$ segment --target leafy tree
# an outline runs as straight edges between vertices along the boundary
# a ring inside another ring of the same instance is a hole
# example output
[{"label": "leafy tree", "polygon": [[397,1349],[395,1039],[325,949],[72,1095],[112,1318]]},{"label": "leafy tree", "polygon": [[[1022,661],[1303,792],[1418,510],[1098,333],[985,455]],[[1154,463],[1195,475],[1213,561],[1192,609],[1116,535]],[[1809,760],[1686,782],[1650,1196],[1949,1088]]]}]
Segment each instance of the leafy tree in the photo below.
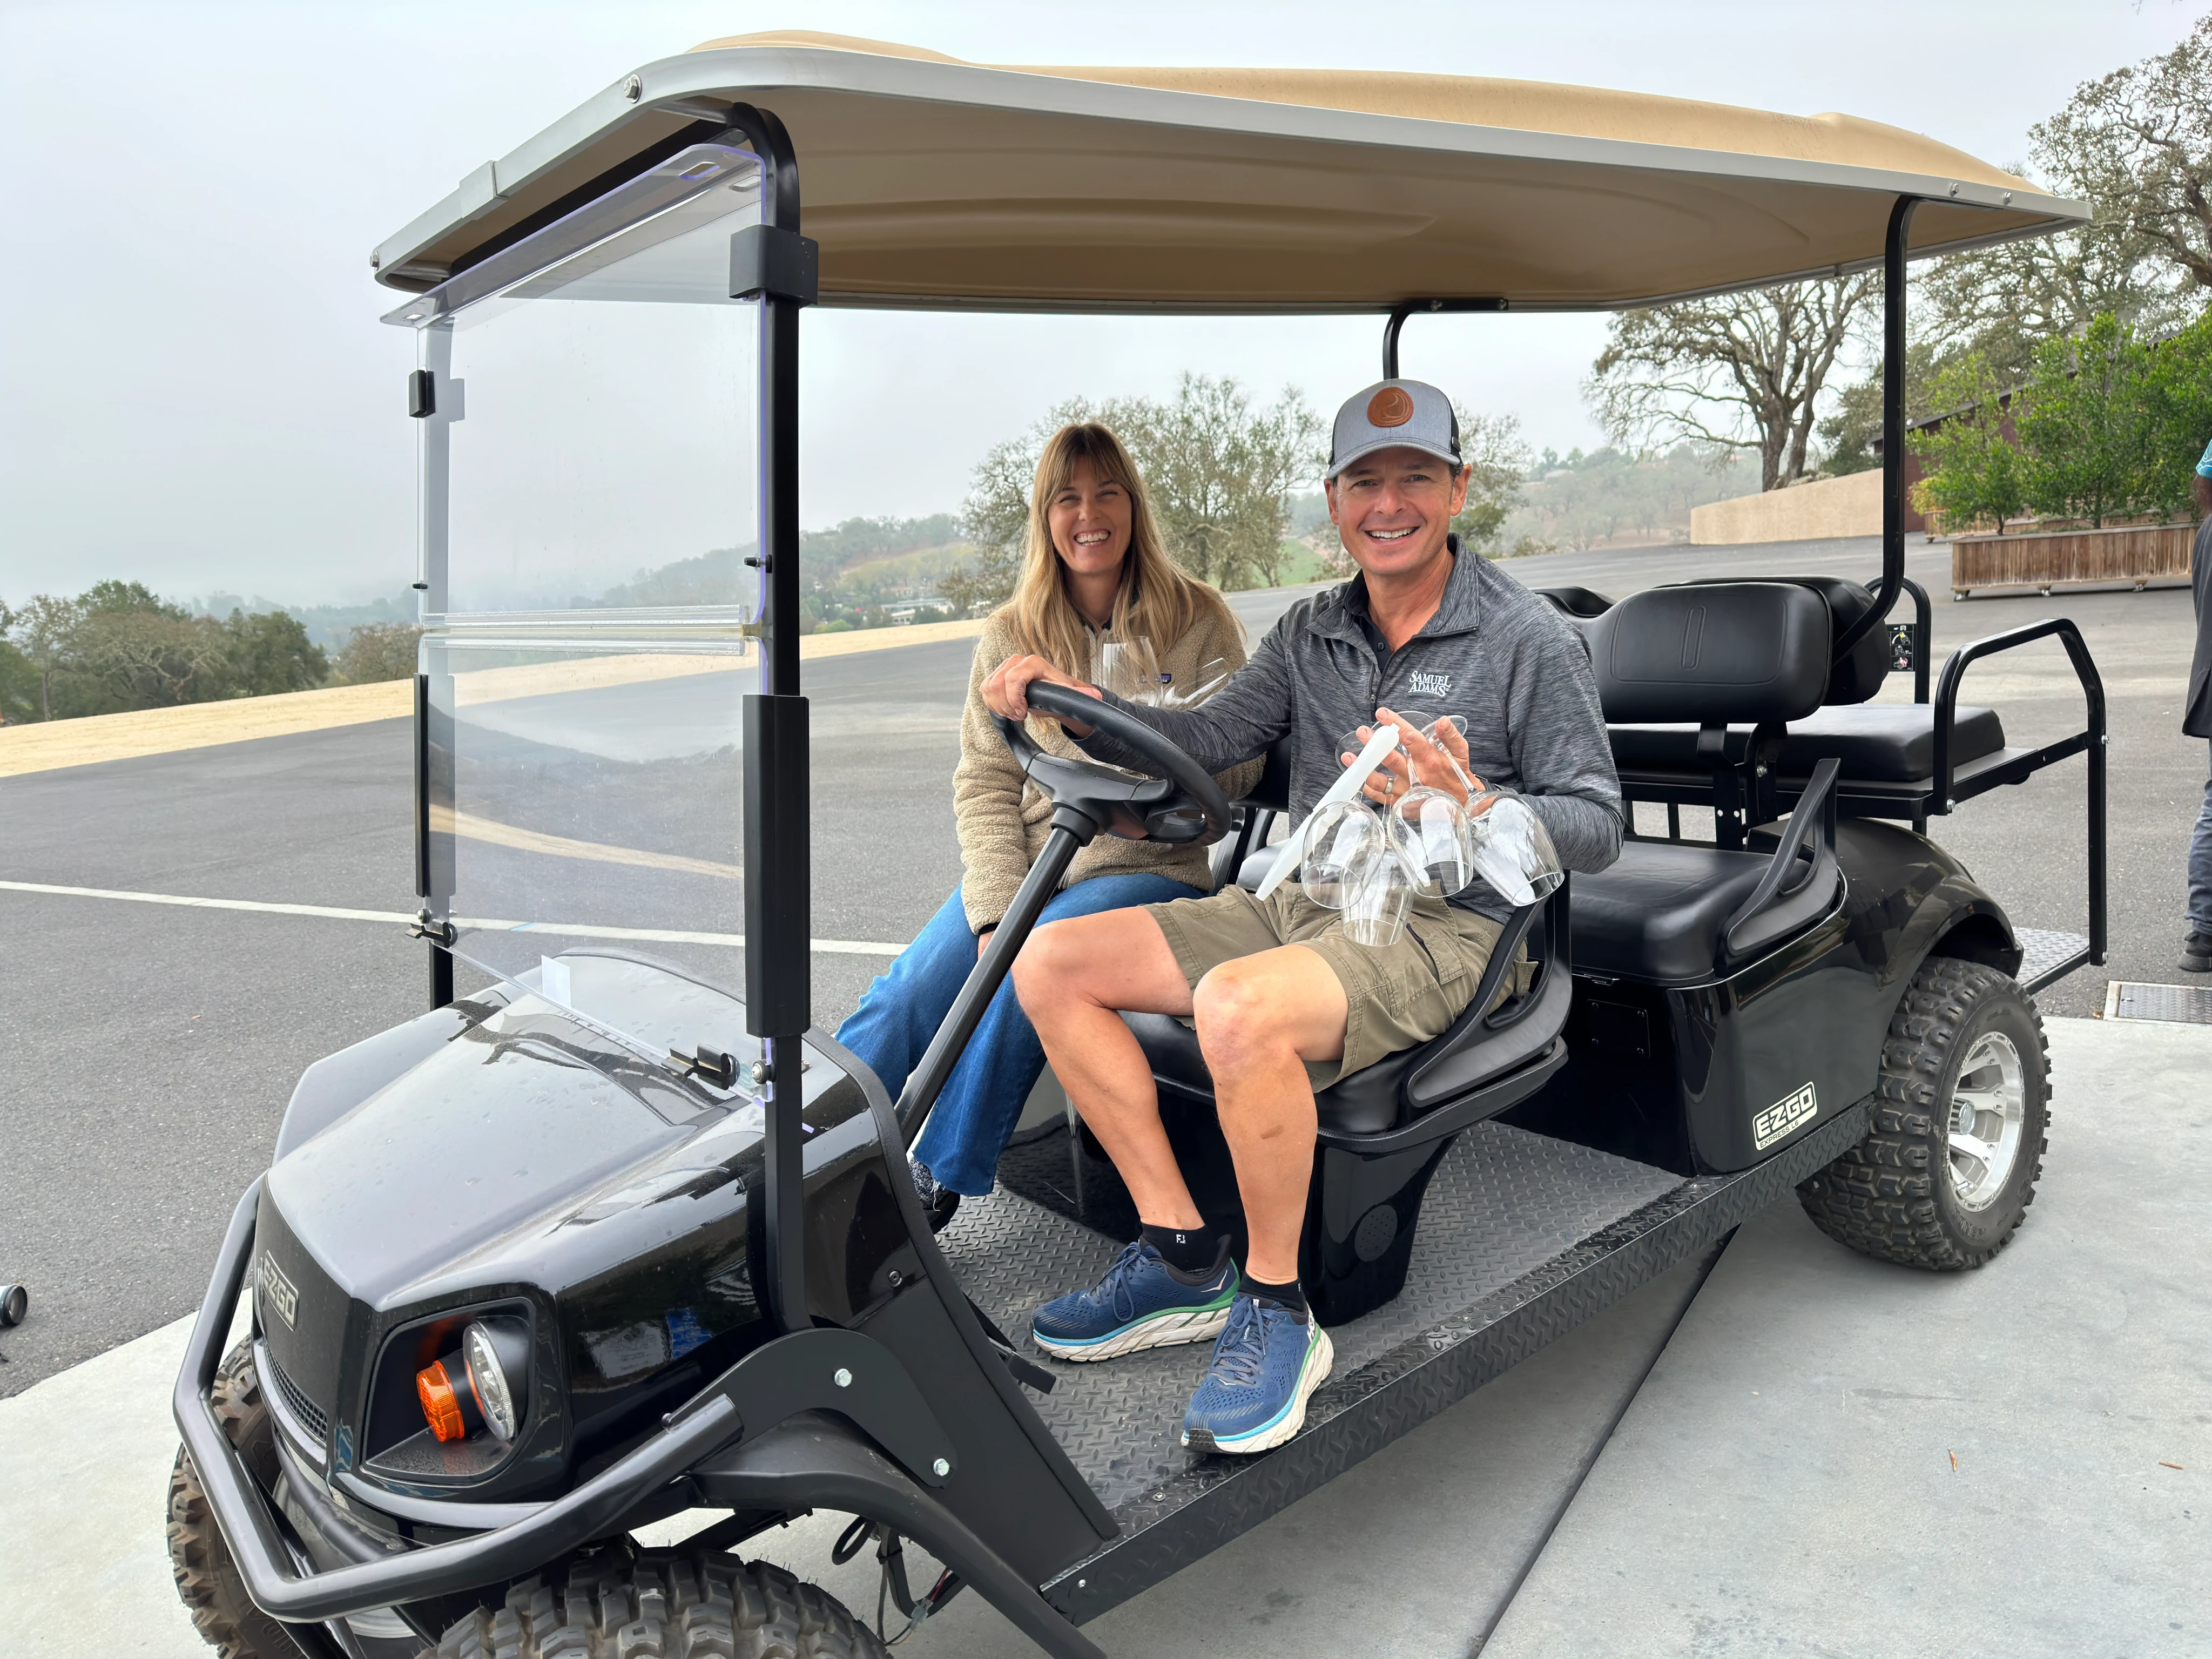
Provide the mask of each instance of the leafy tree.
[{"label": "leafy tree", "polygon": [[[1831,413],[1817,422],[1822,457],[1819,471],[1824,477],[1841,477],[1880,467],[1881,459],[1875,447],[1882,433],[1883,376],[1878,362],[1864,378],[1842,387]],[[1951,408],[1931,387],[1943,358],[1932,343],[1917,339],[1907,345],[1905,416],[1911,423]]]},{"label": "leafy tree", "polygon": [[417,669],[420,627],[400,623],[369,623],[350,629],[340,647],[331,676],[338,684],[362,684],[413,678]]},{"label": "leafy tree", "polygon": [[31,718],[39,709],[40,676],[35,667],[11,640],[20,623],[20,614],[0,600],[0,725],[17,723]]},{"label": "leafy tree", "polygon": [[2150,477],[2147,483],[2148,506],[2165,517],[2193,514],[2191,483],[2197,461],[2212,441],[2212,310],[2208,310],[2191,325],[2152,347],[2144,390],[2150,428],[2148,441]]},{"label": "leafy tree", "polygon": [[71,641],[65,681],[68,714],[86,714],[206,701],[229,695],[233,685],[232,638],[215,618],[177,614],[177,606],[128,609],[112,605],[88,608]]},{"label": "leafy tree", "polygon": [[1970,351],[1935,375],[1931,394],[1950,410],[1940,425],[1909,433],[1907,447],[1923,461],[1923,477],[1919,488],[1923,511],[1933,507],[1954,527],[1992,519],[1999,533],[2027,508],[2027,465],[2008,429],[2005,390],[1985,356]]},{"label": "leafy tree", "polygon": [[2080,85],[2063,111],[2031,129],[2030,164],[2014,164],[2014,171],[2045,180],[2055,192],[2089,201],[2094,212],[2087,224],[1935,261],[1916,282],[1915,331],[1942,356],[1978,350],[2002,382],[2025,380],[2041,341],[2079,335],[2106,312],[2150,335],[2177,326],[2198,307],[2212,279],[2212,15],[2172,52]]},{"label": "leafy tree", "polygon": [[1503,526],[1522,500],[1523,481],[1532,462],[1531,453],[1522,437],[1516,415],[1480,415],[1455,405],[1462,454],[1470,480],[1465,505],[1450,526],[1464,546],[1489,556],[1497,557]]},{"label": "leafy tree", "polygon": [[1684,441],[1709,450],[1751,452],[1759,458],[1761,489],[1771,489],[1808,477],[1817,409],[1831,374],[1881,293],[1877,276],[1860,274],[1616,313],[1585,391],[1606,428],[1620,445],[1669,447]]},{"label": "leafy tree", "polygon": [[2014,423],[2027,460],[2026,495],[2029,506],[2045,516],[2085,518],[2098,526],[2109,516],[2130,516],[2147,505],[2154,464],[2148,396],[2148,349],[2127,325],[2108,312],[2094,320],[2078,340],[2049,339],[2038,347],[2029,381],[2015,402]]},{"label": "leafy tree", "polygon": [[2095,203],[2100,221],[2192,290],[2212,289],[2212,14],[2208,14],[2173,51],[2081,84],[2062,112],[2030,130],[2036,149],[2060,185]]},{"label": "leafy tree", "polygon": [[1297,392],[1287,387],[1274,404],[1261,410],[1235,379],[1184,374],[1171,403],[1133,398],[1124,407],[1125,438],[1141,467],[1169,554],[1191,575],[1224,589],[1243,586],[1246,574],[1256,574],[1261,586],[1277,586],[1285,556],[1286,497],[1322,470],[1322,422]]},{"label": "leafy tree", "polygon": [[75,636],[84,618],[80,602],[43,593],[31,599],[22,611],[14,612],[9,633],[11,641],[36,675],[40,719],[47,720],[53,719],[53,699],[56,675],[65,668]]},{"label": "leafy tree", "polygon": [[95,583],[76,599],[77,604],[86,617],[145,613],[175,620],[189,620],[191,613],[182,606],[161,599],[142,583],[110,579]]},{"label": "leafy tree", "polygon": [[995,605],[1010,595],[1020,572],[1036,466],[1050,434],[1071,422],[1093,421],[1109,426],[1127,447],[1142,473],[1167,551],[1191,575],[1224,588],[1237,587],[1249,575],[1275,586],[1291,550],[1285,546],[1291,492],[1316,476],[1321,467],[1322,422],[1293,389],[1261,409],[1236,380],[1186,374],[1171,401],[1135,398],[1097,403],[1074,399],[1051,410],[1026,433],[994,446],[977,465],[958,525],[975,550],[941,581],[943,595],[963,611]]},{"label": "leafy tree", "polygon": [[230,696],[260,696],[308,690],[323,684],[331,667],[325,650],[311,642],[302,623],[281,610],[252,614],[234,610],[222,627],[229,644],[229,677],[224,691]]}]

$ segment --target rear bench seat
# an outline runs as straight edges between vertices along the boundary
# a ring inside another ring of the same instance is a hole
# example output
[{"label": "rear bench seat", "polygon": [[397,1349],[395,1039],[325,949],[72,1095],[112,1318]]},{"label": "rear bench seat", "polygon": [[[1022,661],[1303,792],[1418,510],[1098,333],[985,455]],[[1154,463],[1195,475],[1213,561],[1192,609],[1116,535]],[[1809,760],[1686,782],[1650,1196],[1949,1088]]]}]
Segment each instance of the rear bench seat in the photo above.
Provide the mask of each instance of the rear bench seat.
[{"label": "rear bench seat", "polygon": [[[1932,778],[1934,769],[1933,704],[1860,704],[1841,708],[1825,707],[1790,722],[1777,764],[1782,777],[1802,781],[1821,758],[1836,757],[1844,779],[1887,783],[1912,783]],[[1710,771],[1711,763],[1696,757],[1699,727],[1686,724],[1622,724],[1609,726],[1615,765],[1624,771]],[[1999,716],[1990,708],[1963,707],[1956,708],[1950,757],[1955,768],[2001,751],[2006,743]],[[1742,760],[1753,728],[1747,725],[1729,726],[1725,757],[1731,763]]]}]

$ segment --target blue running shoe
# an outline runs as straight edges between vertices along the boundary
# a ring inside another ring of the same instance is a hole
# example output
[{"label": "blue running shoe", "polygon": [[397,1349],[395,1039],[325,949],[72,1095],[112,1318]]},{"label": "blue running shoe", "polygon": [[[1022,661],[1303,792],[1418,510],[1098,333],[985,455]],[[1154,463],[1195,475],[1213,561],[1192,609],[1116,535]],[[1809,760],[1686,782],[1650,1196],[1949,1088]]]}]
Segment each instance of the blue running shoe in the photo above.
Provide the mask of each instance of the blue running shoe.
[{"label": "blue running shoe", "polygon": [[1277,1304],[1237,1296],[1216,1345],[1210,1370],[1194,1394],[1187,1412],[1181,1443],[1199,1450],[1232,1454],[1257,1454],[1290,1441],[1302,1427],[1310,1395],[1331,1372],[1334,1349],[1327,1333],[1309,1316],[1303,1317]]},{"label": "blue running shoe", "polygon": [[1140,1238],[1125,1247],[1095,1287],[1067,1294],[1045,1305],[1033,1316],[1032,1336],[1041,1348],[1054,1357],[1072,1361],[1097,1361],[1145,1349],[1203,1341],[1222,1332],[1239,1284],[1238,1270],[1225,1247],[1213,1272],[1195,1280],[1176,1273],[1152,1245]]}]

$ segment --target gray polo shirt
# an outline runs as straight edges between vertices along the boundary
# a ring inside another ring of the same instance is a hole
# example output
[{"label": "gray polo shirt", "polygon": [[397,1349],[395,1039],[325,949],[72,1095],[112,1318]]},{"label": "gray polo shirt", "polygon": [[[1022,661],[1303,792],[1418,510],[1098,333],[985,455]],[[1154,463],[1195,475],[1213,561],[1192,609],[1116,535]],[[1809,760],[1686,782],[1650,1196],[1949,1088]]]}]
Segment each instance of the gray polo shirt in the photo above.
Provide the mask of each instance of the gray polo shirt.
[{"label": "gray polo shirt", "polygon": [[[1304,816],[1344,769],[1339,758],[1353,731],[1385,705],[1401,714],[1455,714],[1465,726],[1474,771],[1486,782],[1527,795],[1569,870],[1600,871],[1617,858],[1624,831],[1620,792],[1586,647],[1578,633],[1552,607],[1481,556],[1464,554],[1453,538],[1454,566],[1437,612],[1395,653],[1369,621],[1364,576],[1298,603],[1284,615],[1224,688],[1195,710],[1160,710],[1109,699],[1161,732],[1212,773],[1261,754],[1285,732],[1292,735],[1290,800],[1293,822]],[[1510,912],[1502,898],[1480,882],[1452,902],[1500,919]],[[1099,733],[1082,745],[1103,760],[1139,765],[1140,759]]]}]

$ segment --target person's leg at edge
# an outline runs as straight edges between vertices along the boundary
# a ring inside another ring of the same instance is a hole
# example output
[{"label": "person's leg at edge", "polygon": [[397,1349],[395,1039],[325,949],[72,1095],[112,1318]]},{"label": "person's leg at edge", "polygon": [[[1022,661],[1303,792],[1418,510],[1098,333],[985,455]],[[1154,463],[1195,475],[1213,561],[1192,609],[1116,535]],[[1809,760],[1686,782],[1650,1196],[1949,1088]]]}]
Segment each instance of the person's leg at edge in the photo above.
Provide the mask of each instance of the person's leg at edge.
[{"label": "person's leg at edge", "polygon": [[872,981],[854,1012],[836,1029],[836,1040],[867,1064],[896,1100],[950,1007],[976,957],[975,938],[969,927],[958,887],[884,973]]},{"label": "person's leg at edge", "polygon": [[1341,1058],[1349,1010],[1346,989],[1322,957],[1294,944],[1224,963],[1211,970],[1194,990],[1193,1002],[1200,1047],[1214,1079],[1218,1115],[1237,1171],[1249,1241],[1245,1267],[1248,1277],[1262,1284],[1293,1285],[1316,1137],[1316,1099],[1305,1065]]},{"label": "person's leg at edge", "polygon": [[1311,1314],[1298,1281],[1298,1254],[1316,1138],[1316,1108],[1307,1064],[1342,1058],[1350,1010],[1346,988],[1328,963],[1312,950],[1295,944],[1222,963],[1194,988],[1194,1005],[1200,1044],[1214,1080],[1218,1114],[1235,1164],[1249,1241],[1243,1294],[1231,1307],[1206,1376],[1188,1402],[1181,1438],[1186,1447],[1236,1454],[1263,1452],[1291,1438],[1303,1425],[1305,1403],[1333,1367],[1333,1346]]},{"label": "person's leg at edge", "polygon": [[1043,1352],[1066,1360],[1098,1361],[1139,1350],[1208,1340],[1224,1329],[1240,1283],[1226,1233],[1211,1233],[1182,1177],[1159,1116],[1157,1092],[1143,1051],[1120,1016],[1121,1010],[1188,1016],[1193,1007],[1189,984],[1158,924],[1147,910],[1126,908],[1070,921],[1037,934],[1016,962],[1016,990],[1065,1091],[1113,1161],[1135,1204],[1144,1232],[1121,1250],[1097,1284],[1049,1301],[1032,1316],[1031,1335]]},{"label": "person's leg at edge", "polygon": [[1194,1230],[1204,1224],[1176,1161],[1163,1124],[1150,1069],[1135,1036],[1120,1018],[1121,1011],[1189,1016],[1193,994],[1158,924],[1147,911],[1116,910],[1072,921],[1036,936],[1016,963],[1013,977],[1019,999],[1065,1091],[1116,1166],[1145,1224]]},{"label": "person's leg at edge", "polygon": [[[978,1197],[992,1191],[997,1162],[1045,1065],[1045,1052],[1010,981],[1000,987],[940,1094],[914,1148],[914,1156],[941,1188]],[[1194,889],[1166,876],[1140,872],[1099,876],[1077,884],[1054,895],[1042,912],[1038,928],[1109,910],[1200,896]]]},{"label": "person's leg at edge", "polygon": [[2192,835],[2187,865],[2189,935],[2185,945],[2182,968],[2190,972],[2212,972],[2212,779],[2208,779],[2203,804]]}]

